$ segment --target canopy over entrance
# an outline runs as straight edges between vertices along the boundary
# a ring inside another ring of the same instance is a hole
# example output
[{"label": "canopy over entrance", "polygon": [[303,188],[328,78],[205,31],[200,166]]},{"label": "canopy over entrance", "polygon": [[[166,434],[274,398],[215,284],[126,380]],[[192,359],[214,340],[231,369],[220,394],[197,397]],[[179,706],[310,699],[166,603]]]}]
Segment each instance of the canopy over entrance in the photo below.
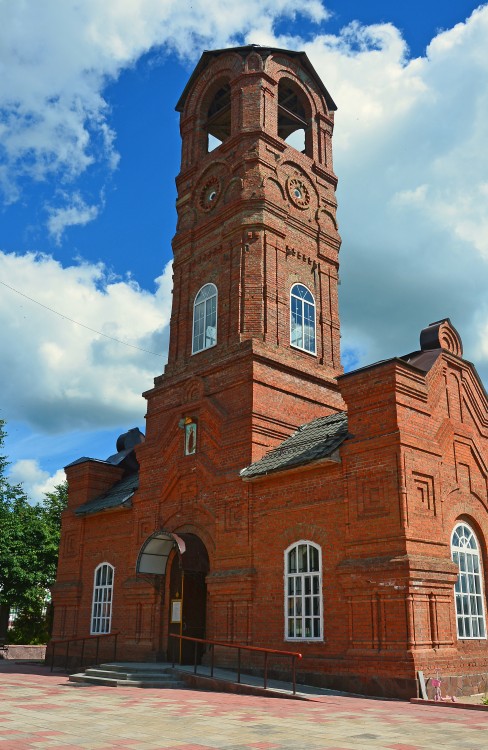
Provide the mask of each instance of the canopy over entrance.
[{"label": "canopy over entrance", "polygon": [[162,529],[155,532],[144,542],[139,553],[136,565],[136,572],[143,574],[165,575],[168,558],[174,548],[179,556],[181,570],[197,572],[208,572],[208,555],[204,544],[196,535],[184,533],[179,535]]}]

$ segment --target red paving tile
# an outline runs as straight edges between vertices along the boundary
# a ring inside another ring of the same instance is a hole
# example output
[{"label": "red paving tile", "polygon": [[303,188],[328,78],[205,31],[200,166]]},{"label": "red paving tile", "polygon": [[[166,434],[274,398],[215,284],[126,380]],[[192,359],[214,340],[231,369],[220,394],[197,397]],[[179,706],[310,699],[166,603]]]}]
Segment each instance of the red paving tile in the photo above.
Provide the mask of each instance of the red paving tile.
[{"label": "red paving tile", "polygon": [[[228,747],[256,750],[284,750],[293,746],[299,750],[363,750],[360,737],[364,737],[368,750],[373,750],[368,737],[378,737],[374,750],[422,750],[440,746],[445,750],[458,750],[453,739],[450,743],[450,729],[461,732],[467,747],[487,748],[488,714],[455,708],[422,706],[399,702],[332,696],[313,703],[228,694],[208,693],[190,690],[167,691],[96,687],[74,688],[63,675],[51,675],[46,671],[37,673],[4,671],[0,665],[1,704],[0,721],[8,720],[8,729],[0,730],[0,750],[81,750],[84,743],[99,750],[223,750]],[[219,741],[210,746],[204,742],[208,728],[208,738],[219,736]],[[141,732],[139,741],[134,733],[138,727]],[[34,727],[26,727],[27,716]],[[114,736],[108,742],[108,731]],[[343,745],[336,744],[343,736]],[[418,745],[420,736],[424,744]]]}]

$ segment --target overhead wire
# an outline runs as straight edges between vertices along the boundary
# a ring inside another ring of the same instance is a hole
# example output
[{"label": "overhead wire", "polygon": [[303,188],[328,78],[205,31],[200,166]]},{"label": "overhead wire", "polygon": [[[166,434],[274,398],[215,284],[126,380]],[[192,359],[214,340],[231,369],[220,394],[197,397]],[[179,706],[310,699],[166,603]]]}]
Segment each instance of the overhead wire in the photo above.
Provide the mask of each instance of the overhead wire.
[{"label": "overhead wire", "polygon": [[163,357],[163,354],[151,351],[130,343],[121,340],[86,325],[44,304],[15,288],[5,282],[0,280],[0,284],[23,297],[49,311],[54,314],[98,335],[102,336],[115,342],[134,349],[159,357]]}]

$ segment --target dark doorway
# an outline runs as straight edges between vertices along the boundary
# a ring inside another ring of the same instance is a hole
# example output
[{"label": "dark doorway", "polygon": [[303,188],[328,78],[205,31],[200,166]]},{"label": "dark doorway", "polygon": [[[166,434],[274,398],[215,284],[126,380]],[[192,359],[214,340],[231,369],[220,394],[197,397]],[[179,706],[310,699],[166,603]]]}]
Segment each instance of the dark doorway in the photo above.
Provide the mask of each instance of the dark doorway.
[{"label": "dark doorway", "polygon": [[[180,555],[176,554],[173,559],[170,576],[169,633],[198,638],[205,638],[206,612],[206,578],[209,568],[208,554],[204,544],[197,536],[190,534],[180,534],[186,545],[186,551]],[[177,662],[184,664],[193,663],[195,656],[195,643],[183,640],[180,645],[179,639],[169,637],[168,655]],[[199,663],[204,650],[203,643],[196,646],[197,662]]]}]

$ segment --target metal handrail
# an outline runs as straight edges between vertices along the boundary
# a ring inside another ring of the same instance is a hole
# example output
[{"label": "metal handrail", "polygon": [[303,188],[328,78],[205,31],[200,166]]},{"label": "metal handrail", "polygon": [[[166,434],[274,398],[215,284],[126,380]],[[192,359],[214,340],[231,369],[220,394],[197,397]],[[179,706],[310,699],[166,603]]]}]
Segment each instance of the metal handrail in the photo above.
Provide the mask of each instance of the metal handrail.
[{"label": "metal handrail", "polygon": [[80,667],[83,667],[83,663],[85,648],[85,642],[87,641],[96,639],[96,644],[95,663],[98,662],[100,639],[105,638],[114,638],[113,660],[116,661],[118,631],[113,633],[89,635],[82,637],[51,641],[52,651],[51,650],[50,671],[52,672],[54,668],[54,659],[56,646],[62,644],[66,644],[66,649],[63,667],[66,671],[68,664],[70,645],[78,642],[82,642],[80,661]]},{"label": "metal handrail", "polygon": [[[237,683],[241,683],[241,651],[259,652],[264,654],[264,664],[263,687],[267,690],[268,674],[268,655],[285,656],[291,657],[292,663],[292,677],[293,695],[296,695],[296,660],[302,658],[302,654],[298,652],[285,651],[253,646],[249,646],[245,645],[179,635],[170,633],[169,636],[173,638],[177,638],[181,641],[184,640],[194,642],[194,674],[197,674],[197,648],[198,644],[206,644],[210,646],[211,656],[211,665],[210,676],[213,677],[214,669],[214,647],[217,646],[237,649]],[[176,662],[173,653],[173,668]]]}]

